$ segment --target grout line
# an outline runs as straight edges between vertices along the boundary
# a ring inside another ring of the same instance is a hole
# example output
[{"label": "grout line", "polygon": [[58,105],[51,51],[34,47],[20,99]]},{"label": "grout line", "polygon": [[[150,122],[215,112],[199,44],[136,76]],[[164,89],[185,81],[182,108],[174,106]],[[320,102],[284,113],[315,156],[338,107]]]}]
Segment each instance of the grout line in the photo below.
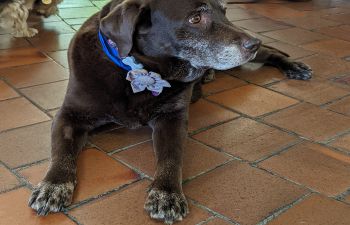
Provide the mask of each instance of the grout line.
[{"label": "grout line", "polygon": [[46,109],[43,108],[35,102],[29,98],[23,93],[22,92],[22,91],[14,86],[5,79],[6,80],[3,80],[6,84],[12,88],[25,99],[31,103],[38,109],[48,116],[49,118],[50,121],[51,119],[51,118]]},{"label": "grout line", "polygon": [[70,205],[63,211],[68,213],[70,211],[74,209],[90,203],[95,201],[96,200],[103,199],[116,192],[124,190],[130,186],[130,185],[138,183],[146,179],[137,178],[133,180],[132,180],[129,182],[121,185],[115,188],[99,194],[95,196],[93,196],[73,204]]},{"label": "grout line", "polygon": [[117,158],[111,157],[111,158],[127,167],[134,171],[135,173],[139,175],[140,179],[147,178],[153,181],[153,177],[148,175],[147,174],[143,172],[139,169],[133,166],[126,162],[122,161],[122,160]]},{"label": "grout line", "polygon": [[83,224],[79,222],[76,218],[66,212],[63,212],[64,216],[65,215],[72,221],[77,225],[83,225]]},{"label": "grout line", "polygon": [[196,130],[189,132],[188,131],[188,136],[193,136],[199,133],[209,130],[209,129],[217,127],[226,123],[228,123],[237,119],[241,118],[241,115],[238,115],[238,116],[222,121],[215,123],[205,127],[200,128]]},{"label": "grout line", "polygon": [[152,141],[152,137],[151,139],[148,139],[137,143],[122,147],[123,148],[120,148],[113,150],[107,152],[107,154],[111,156],[112,155],[123,151],[136,146]]},{"label": "grout line", "polygon": [[[39,86],[40,88],[40,86],[52,84],[61,82],[66,81],[70,80],[69,79],[69,77],[65,78],[62,78],[61,80],[61,78],[58,80],[46,82],[45,83],[35,84],[23,87],[18,87],[18,89],[22,94],[22,91],[27,89],[34,88]],[[51,109],[46,109],[49,110],[53,110]],[[25,95],[24,92],[23,95]],[[60,107],[55,107],[58,108]],[[53,109],[55,109],[54,107]]]},{"label": "grout line", "polygon": [[195,179],[199,177],[201,177],[210,173],[219,168],[223,167],[232,162],[236,161],[238,160],[233,159],[229,159],[229,160],[208,170],[202,173],[200,173],[196,175],[189,178],[188,178],[182,182],[182,185],[185,185]]},{"label": "grout line", "polygon": [[253,167],[257,169],[261,169],[260,170],[265,172],[269,174],[274,176],[275,177],[282,179],[291,183],[295,185],[303,188],[309,191],[310,192],[316,193],[320,194],[320,192],[313,189],[312,188],[305,185],[292,180],[279,174],[259,166],[260,165],[250,165]]},{"label": "grout line", "polygon": [[30,190],[32,190],[32,188],[31,184],[27,181],[25,177],[24,177],[17,171],[13,169],[12,169],[6,165],[6,164],[1,161],[0,160],[0,165],[2,165],[12,173],[17,179],[20,183],[20,185],[14,188],[4,191],[0,191],[0,194],[11,191],[16,190],[20,188],[25,187],[29,189]]},{"label": "grout line", "polygon": [[44,121],[38,122],[31,124],[21,126],[7,129],[5,130],[0,131],[0,134],[2,134],[13,131],[18,129],[25,128],[32,126],[38,125],[44,123],[48,122],[52,122],[52,118],[50,117],[49,119]]},{"label": "grout line", "polygon": [[211,216],[206,219],[194,225],[204,225],[213,220],[217,217],[214,216]]},{"label": "grout line", "polygon": [[281,207],[277,209],[268,216],[263,219],[263,220],[256,224],[257,225],[265,225],[272,220],[276,218],[285,212],[289,209],[303,201],[307,198],[313,194],[311,193],[310,192],[305,194],[296,200],[289,204]]},{"label": "grout line", "polygon": [[20,171],[24,170],[25,169],[30,168],[30,167],[42,164],[45,162],[49,162],[50,161],[50,157],[48,158],[46,158],[32,162],[18,166],[13,168],[13,170]]},{"label": "grout line", "polygon": [[225,220],[225,221],[231,223],[229,224],[240,225],[239,223],[219,213],[213,210],[206,206],[201,204],[195,200],[190,198],[188,198],[186,199],[194,205],[212,214],[217,218],[219,218]]},{"label": "grout line", "polygon": [[275,151],[270,154],[263,157],[252,162],[252,164],[259,164],[261,162],[278,155],[282,154],[282,153],[287,151],[291,148],[299,144],[303,143],[303,140],[299,139],[296,139],[296,140],[292,142],[285,146],[284,146],[278,150]]}]

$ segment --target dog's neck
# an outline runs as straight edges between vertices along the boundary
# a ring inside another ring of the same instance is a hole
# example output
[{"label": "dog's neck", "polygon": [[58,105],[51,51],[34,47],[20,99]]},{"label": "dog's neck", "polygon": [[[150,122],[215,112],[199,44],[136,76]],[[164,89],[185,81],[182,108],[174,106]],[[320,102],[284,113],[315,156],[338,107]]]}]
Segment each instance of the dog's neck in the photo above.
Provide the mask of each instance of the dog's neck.
[{"label": "dog's neck", "polygon": [[187,77],[194,77],[199,78],[204,75],[204,74],[207,69],[203,68],[196,68],[192,66],[189,62],[175,57],[168,57],[164,56],[160,57],[153,57],[147,56],[133,49],[131,53],[137,60],[143,64],[145,68],[156,72],[162,75],[163,79],[172,80],[182,81],[181,77],[182,78]]}]

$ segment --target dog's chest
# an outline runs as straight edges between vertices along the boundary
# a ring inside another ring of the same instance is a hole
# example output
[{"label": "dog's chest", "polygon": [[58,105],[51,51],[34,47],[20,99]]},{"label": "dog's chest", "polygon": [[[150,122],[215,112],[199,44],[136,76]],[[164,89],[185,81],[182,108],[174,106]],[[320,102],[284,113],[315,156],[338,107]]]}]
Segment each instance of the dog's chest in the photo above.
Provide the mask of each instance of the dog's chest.
[{"label": "dog's chest", "polygon": [[147,125],[149,122],[161,114],[174,112],[183,109],[187,107],[189,103],[190,90],[187,88],[179,90],[169,89],[165,91],[159,96],[154,96],[150,93],[145,92],[145,93],[134,95],[135,94],[130,95],[123,101],[116,101],[113,105],[113,112],[112,114],[115,121],[120,124],[129,128],[136,128]]}]

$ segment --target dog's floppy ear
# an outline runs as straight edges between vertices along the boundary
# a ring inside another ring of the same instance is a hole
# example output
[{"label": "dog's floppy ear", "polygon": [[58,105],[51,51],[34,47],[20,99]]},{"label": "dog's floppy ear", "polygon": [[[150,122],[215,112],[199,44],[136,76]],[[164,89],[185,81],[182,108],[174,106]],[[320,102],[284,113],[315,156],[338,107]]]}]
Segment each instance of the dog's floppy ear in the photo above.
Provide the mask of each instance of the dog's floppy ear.
[{"label": "dog's floppy ear", "polygon": [[100,18],[100,29],[102,33],[112,40],[117,44],[120,56],[125,57],[129,54],[132,48],[133,44],[133,35],[138,18],[142,10],[143,6],[140,1],[136,0],[126,0],[121,3],[113,7],[111,7],[112,9],[108,14]]}]

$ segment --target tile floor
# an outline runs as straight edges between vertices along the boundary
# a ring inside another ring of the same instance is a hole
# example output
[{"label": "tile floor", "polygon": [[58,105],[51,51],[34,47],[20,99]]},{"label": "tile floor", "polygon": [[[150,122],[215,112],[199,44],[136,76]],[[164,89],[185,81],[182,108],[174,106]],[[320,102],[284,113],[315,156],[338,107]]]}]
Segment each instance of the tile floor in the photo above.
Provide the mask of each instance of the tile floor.
[{"label": "tile floor", "polygon": [[[350,2],[346,0],[315,0],[295,3],[282,0],[262,0],[258,3],[228,5],[227,16],[234,23],[259,37],[268,45],[282,49],[294,58],[309,64],[316,71],[312,81],[286,80],[276,68],[248,63],[243,67],[217,73],[217,80],[204,86],[204,98],[192,105],[190,111],[189,136],[185,151],[184,164],[184,191],[189,201],[191,214],[180,224],[221,225],[293,225],[297,224],[314,225],[350,225]],[[78,184],[72,206],[62,212],[44,218],[38,217],[26,205],[30,191],[44,175],[48,165],[51,121],[62,102],[67,85],[68,69],[66,54],[69,41],[81,24],[107,2],[102,0],[66,0],[60,6],[60,15],[44,19],[32,17],[29,23],[40,30],[40,34],[33,38],[14,38],[4,30],[0,31],[0,225],[56,224],[127,225],[162,224],[148,218],[143,209],[146,187],[150,184],[154,171],[154,159],[151,140],[151,131],[147,128],[131,131],[121,127],[109,128],[90,137],[88,145],[79,158]]]}]

